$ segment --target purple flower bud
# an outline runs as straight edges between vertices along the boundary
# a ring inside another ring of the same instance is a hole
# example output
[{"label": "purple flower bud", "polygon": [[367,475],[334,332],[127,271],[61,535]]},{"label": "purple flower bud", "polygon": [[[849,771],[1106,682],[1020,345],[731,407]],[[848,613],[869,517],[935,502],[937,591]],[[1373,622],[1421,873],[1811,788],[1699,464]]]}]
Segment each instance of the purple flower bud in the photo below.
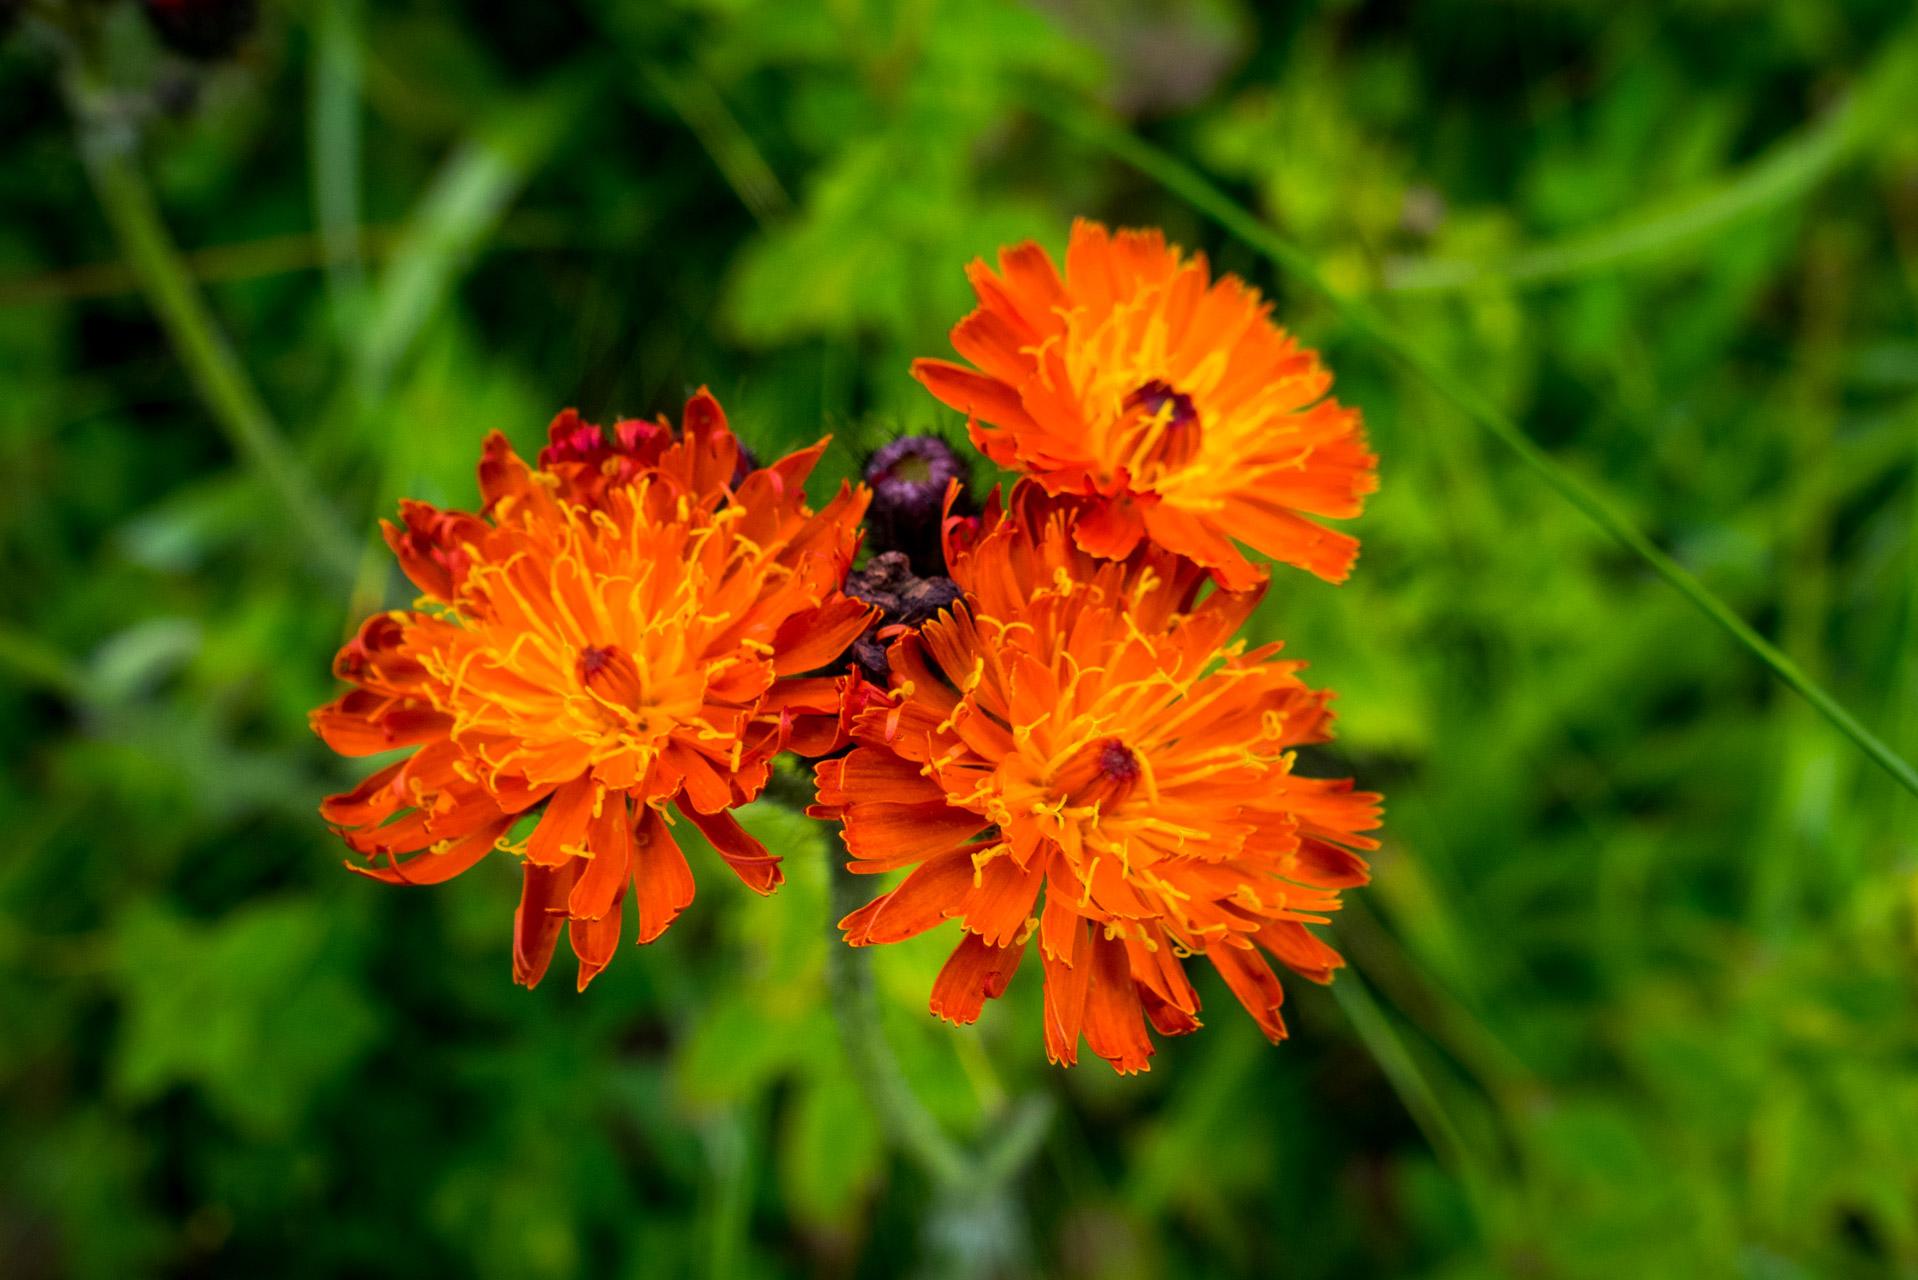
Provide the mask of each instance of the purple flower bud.
[{"label": "purple flower bud", "polygon": [[971,514],[977,509],[970,498],[971,465],[940,438],[932,436],[905,436],[879,449],[868,462],[863,473],[874,494],[866,517],[871,546],[878,552],[903,552],[910,560],[913,572],[925,578],[943,575],[945,569],[940,530],[944,498],[950,480],[958,480],[961,487],[954,514]]}]

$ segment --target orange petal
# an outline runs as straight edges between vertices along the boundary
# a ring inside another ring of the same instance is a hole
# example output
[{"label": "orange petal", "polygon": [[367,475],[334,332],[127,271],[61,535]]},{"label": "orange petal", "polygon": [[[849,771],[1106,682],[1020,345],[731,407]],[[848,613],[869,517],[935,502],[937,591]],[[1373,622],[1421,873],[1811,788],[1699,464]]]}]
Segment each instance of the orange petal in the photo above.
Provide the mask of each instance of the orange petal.
[{"label": "orange petal", "polygon": [[1035,366],[1031,356],[1021,349],[1031,345],[1030,333],[1022,333],[1005,314],[983,307],[963,319],[952,329],[951,340],[955,349],[966,359],[991,378],[1016,386],[1031,374]]},{"label": "orange petal", "polygon": [[1149,996],[1187,1015],[1195,1015],[1200,1007],[1199,997],[1187,978],[1180,960],[1173,950],[1170,939],[1156,923],[1148,922],[1142,926],[1146,938],[1126,938],[1134,981],[1140,987],[1142,997]]},{"label": "orange petal", "polygon": [[[1060,884],[1050,886],[1040,918],[1039,934],[1042,954],[1066,964],[1072,964],[1081,940],[1085,918],[1070,906],[1068,891],[1077,893],[1077,885],[1067,874],[1060,874]],[[1064,867],[1064,861],[1060,859],[1057,867]]]},{"label": "orange petal", "polygon": [[1167,1003],[1151,990],[1141,988],[1139,993],[1145,1014],[1155,1029],[1164,1035],[1186,1035],[1199,1029],[1203,1025],[1196,1016]]},{"label": "orange petal", "polygon": [[1088,1046],[1123,1075],[1147,1071],[1154,1049],[1146,1030],[1138,990],[1130,974],[1130,961],[1123,941],[1105,936],[1103,931],[1095,927],[1091,931],[1091,953],[1084,1016],[1084,1035]]},{"label": "orange petal", "polygon": [[[1076,1062],[1092,967],[1089,922],[1072,915],[1074,923],[1069,932],[1055,936],[1053,954],[1041,947],[1041,958],[1044,969],[1044,1011],[1046,1044],[1049,1061],[1070,1066]],[[1049,902],[1047,916],[1052,915]]]},{"label": "orange petal", "polygon": [[600,920],[617,906],[629,877],[632,825],[627,796],[623,793],[606,793],[602,801],[599,814],[591,819],[587,831],[586,846],[590,856],[569,898],[568,914],[576,920]]},{"label": "orange petal", "polygon": [[851,644],[880,614],[880,610],[850,597],[840,596],[816,608],[787,618],[774,636],[774,670],[776,675],[789,675],[819,668],[841,656]]},{"label": "orange petal", "polygon": [[427,848],[444,840],[461,838],[499,816],[499,807],[475,788],[459,800],[440,810],[416,809],[380,826],[342,831],[342,836],[349,847],[360,853],[404,853]]},{"label": "orange petal", "polygon": [[1021,868],[1011,855],[988,859],[976,874],[977,882],[960,906],[969,931],[980,935],[989,946],[1003,947],[1023,931],[1045,877],[1039,867]]},{"label": "orange petal", "polygon": [[441,883],[466,871],[494,848],[498,838],[512,826],[513,815],[503,815],[452,843],[443,851],[427,853],[401,863],[393,862],[389,854],[389,866],[362,867],[349,862],[347,868],[370,878],[397,885],[427,885]]},{"label": "orange petal", "polygon": [[748,887],[763,895],[772,893],[784,880],[779,856],[769,854],[761,843],[742,828],[729,810],[705,815],[681,802],[677,807],[682,814],[701,830],[713,847]]},{"label": "orange petal", "polygon": [[1343,958],[1337,951],[1309,931],[1304,925],[1290,921],[1270,921],[1254,936],[1278,959],[1303,977],[1322,984],[1332,981],[1335,970],[1344,966]]},{"label": "orange petal", "polygon": [[602,917],[595,919],[572,919],[569,923],[570,941],[579,962],[577,989],[583,992],[594,977],[604,969],[616,952],[623,923],[624,884],[618,888],[610,906]]},{"label": "orange petal", "polygon": [[1073,536],[1078,546],[1089,554],[1107,559],[1122,559],[1131,554],[1147,530],[1140,504],[1129,495],[1121,495],[1090,504],[1073,527]]},{"label": "orange petal", "polygon": [[387,766],[370,775],[351,791],[326,797],[320,804],[320,813],[325,821],[335,826],[352,827],[377,823],[405,805],[403,798],[390,794],[387,788],[406,762],[402,761]]},{"label": "orange petal", "polygon": [[1369,866],[1358,855],[1324,840],[1307,837],[1301,840],[1297,851],[1298,869],[1296,873],[1287,873],[1315,885],[1330,888],[1342,888],[1363,885],[1370,881]]},{"label": "orange petal", "polygon": [[529,861],[523,864],[524,873],[522,897],[515,913],[514,956],[515,981],[530,988],[538,985],[549,964],[565,920],[565,904],[583,860],[570,859],[558,868],[543,866]]},{"label": "orange petal", "polygon": [[1143,512],[1146,529],[1155,542],[1212,570],[1220,585],[1232,592],[1246,591],[1259,584],[1262,575],[1209,517],[1186,511],[1166,503],[1161,503]]},{"label": "orange petal", "polygon": [[845,917],[839,923],[849,945],[859,946],[897,942],[919,935],[957,913],[959,905],[971,887],[972,869],[969,855],[960,848],[930,858],[906,877],[895,889]]},{"label": "orange petal", "polygon": [[575,857],[577,848],[583,844],[599,789],[589,775],[583,773],[554,792],[528,841],[527,856],[530,861],[545,866],[557,866]]},{"label": "orange petal", "polygon": [[669,772],[679,776],[684,787],[681,798],[689,803],[680,806],[683,811],[694,809],[708,813],[722,811],[734,803],[733,789],[728,781],[701,752],[676,739],[670,739],[659,761]]},{"label": "orange petal", "polygon": [[[414,746],[445,737],[452,725],[452,718],[424,704],[410,705],[368,695],[366,690],[357,690],[313,712],[310,717],[312,727],[331,749],[342,755],[358,757]],[[354,703],[362,703],[376,698],[387,705],[373,718],[353,713]]]},{"label": "orange petal", "polygon": [[1231,989],[1273,1043],[1278,1043],[1288,1034],[1279,1011],[1283,1001],[1283,989],[1264,958],[1254,949],[1237,947],[1221,942],[1210,946],[1206,953]]},{"label": "orange petal", "polygon": [[998,298],[982,286],[982,277],[990,278],[980,262],[978,272],[968,271],[983,304],[1015,314],[1023,325],[1037,335],[1057,329],[1062,324],[1056,309],[1067,301],[1065,287],[1049,254],[1035,242],[1029,240],[1001,249],[999,259],[1003,282]]},{"label": "orange petal", "polygon": [[861,803],[850,806],[844,818],[844,840],[855,859],[882,860],[891,865],[901,865],[949,852],[991,825],[987,818],[939,801],[919,803]]},{"label": "orange petal", "polygon": [[1012,431],[1037,431],[1037,425],[1027,412],[1017,389],[998,380],[945,361],[921,358],[912,362],[911,373],[937,398],[951,408]]},{"label": "orange petal", "polygon": [[845,756],[821,763],[815,770],[818,803],[822,805],[847,805],[881,796],[889,803],[936,803],[946,808],[944,788],[921,772],[921,766],[887,751],[861,745]]},{"label": "orange petal", "polygon": [[641,808],[632,843],[632,876],[639,919],[637,941],[645,945],[655,941],[694,898],[695,886],[692,874],[684,856],[657,809],[647,804]]},{"label": "orange petal", "polygon": [[528,467],[514,452],[503,434],[494,430],[486,437],[482,447],[482,457],[478,467],[479,487],[484,507],[490,511],[502,498],[529,495],[537,489]]},{"label": "orange petal", "polygon": [[1111,265],[1111,238],[1105,225],[1083,218],[1075,218],[1070,234],[1066,259],[1066,286],[1073,300],[1087,306],[1092,323],[1096,324],[1111,308],[1117,283]]},{"label": "orange petal", "polygon": [[1306,570],[1329,582],[1337,583],[1346,580],[1359,551],[1358,539],[1319,525],[1287,509],[1242,500],[1228,504],[1228,520],[1234,536],[1272,559]]},{"label": "orange petal", "polygon": [[1017,969],[1026,947],[1023,942],[1001,946],[988,945],[978,934],[967,931],[943,967],[933,986],[930,999],[930,1012],[955,1025],[969,1025],[977,1020],[987,999],[995,999],[1003,994]]}]

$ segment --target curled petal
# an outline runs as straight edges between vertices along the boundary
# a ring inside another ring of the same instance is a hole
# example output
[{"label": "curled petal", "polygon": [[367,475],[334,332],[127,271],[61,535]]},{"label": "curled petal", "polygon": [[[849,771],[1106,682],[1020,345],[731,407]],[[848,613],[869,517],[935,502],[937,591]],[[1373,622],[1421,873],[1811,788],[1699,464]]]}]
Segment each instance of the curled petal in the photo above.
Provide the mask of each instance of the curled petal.
[{"label": "curled petal", "polygon": [[1283,990],[1265,960],[1254,950],[1221,943],[1208,949],[1207,955],[1233,992],[1272,1042],[1278,1044],[1288,1033],[1279,1011],[1283,1001]]},{"label": "curled petal", "polygon": [[761,894],[769,894],[784,881],[780,857],[768,853],[763,845],[743,829],[729,811],[708,814],[680,805],[680,812],[699,828],[723,859],[748,887]]},{"label": "curled petal", "polygon": [[514,972],[516,982],[531,988],[537,985],[546,972],[566,918],[566,903],[582,861],[572,858],[560,867],[548,867],[529,861],[525,863],[522,896],[514,917]]},{"label": "curled petal", "polygon": [[1140,996],[1131,976],[1125,944],[1095,928],[1091,930],[1091,951],[1084,1010],[1084,1035],[1088,1046],[1124,1075],[1145,1071],[1154,1050],[1146,1031]]},{"label": "curled petal", "polygon": [[642,806],[633,838],[631,864],[638,918],[637,942],[646,945],[656,940],[695,897],[695,885],[691,871],[682,852],[658,811],[650,806]]},{"label": "curled petal", "polygon": [[568,922],[571,943],[579,963],[577,989],[583,992],[592,980],[609,963],[617,949],[624,916],[624,884],[617,889],[611,905],[600,917],[588,919],[574,918]]},{"label": "curled petal", "polygon": [[417,856],[401,864],[388,855],[389,866],[362,867],[350,862],[346,864],[351,871],[390,884],[425,885],[441,883],[463,873],[494,849],[498,840],[512,825],[513,817],[503,815],[457,840],[448,841],[445,848]]},{"label": "curled petal", "polygon": [[1053,950],[1041,947],[1041,957],[1044,968],[1044,1029],[1048,1059],[1056,1064],[1076,1064],[1092,972],[1092,948],[1087,921],[1073,915],[1073,924],[1054,938]]},{"label": "curled petal", "polygon": [[900,941],[919,935],[946,919],[972,877],[971,858],[962,850],[954,849],[930,858],[905,878],[898,887],[842,919],[839,923],[849,945],[859,946]]},{"label": "curled petal", "polygon": [[966,932],[935,980],[930,1000],[930,1012],[956,1026],[976,1022],[986,1001],[1003,995],[1019,965],[1025,950],[1024,942],[1000,946],[991,945],[974,933]]}]

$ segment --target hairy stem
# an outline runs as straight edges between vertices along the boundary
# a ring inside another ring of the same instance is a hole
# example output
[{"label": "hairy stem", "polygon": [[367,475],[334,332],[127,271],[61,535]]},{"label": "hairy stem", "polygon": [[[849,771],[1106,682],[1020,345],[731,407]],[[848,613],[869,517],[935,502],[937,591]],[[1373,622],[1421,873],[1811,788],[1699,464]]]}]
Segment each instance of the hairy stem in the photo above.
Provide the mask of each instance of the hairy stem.
[{"label": "hairy stem", "polygon": [[959,1188],[976,1179],[975,1160],[948,1136],[912,1090],[883,1034],[868,950],[844,945],[835,922],[862,905],[867,887],[836,858],[829,858],[832,885],[827,975],[833,1011],[847,1057],[864,1095],[873,1107],[890,1143],[913,1159],[938,1187]]}]

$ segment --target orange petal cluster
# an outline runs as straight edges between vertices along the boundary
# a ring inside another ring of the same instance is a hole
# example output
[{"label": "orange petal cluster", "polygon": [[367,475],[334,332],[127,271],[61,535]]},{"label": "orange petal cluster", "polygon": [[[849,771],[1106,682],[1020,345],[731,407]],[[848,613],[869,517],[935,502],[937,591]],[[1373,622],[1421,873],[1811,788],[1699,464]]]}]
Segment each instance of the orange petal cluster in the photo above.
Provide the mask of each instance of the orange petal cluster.
[{"label": "orange petal cluster", "polygon": [[[514,976],[530,987],[542,978],[564,926],[578,959],[581,989],[609,962],[620,938],[630,885],[640,943],[653,941],[694,898],[692,873],[670,830],[669,806],[692,823],[751,888],[768,893],[783,880],[778,863],[728,812],[762,791],[775,754],[790,747],[817,754],[832,747],[840,729],[836,681],[801,675],[835,659],[868,624],[873,610],[841,593],[869,495],[848,485],[817,515],[805,506],[803,484],[824,443],[760,469],[749,468],[717,402],[703,389],[688,402],[678,439],[665,423],[621,422],[609,437],[569,412],[554,421],[537,469],[527,466],[496,432],[486,440],[479,469],[483,513],[449,512],[411,501],[385,533],[424,607],[373,616],[336,658],[336,673],[355,687],[311,716],[316,731],[335,751],[354,756],[417,748],[323,805],[322,813],[372,865],[354,869],[392,884],[446,881],[500,847],[523,858],[524,889],[515,922]],[[509,832],[537,813],[523,841],[509,844]]]},{"label": "orange petal cluster", "polygon": [[1022,481],[1003,513],[995,502],[980,521],[947,521],[947,562],[966,600],[890,646],[889,690],[853,689],[849,753],[817,765],[818,816],[840,819],[855,872],[912,869],[899,885],[840,922],[851,945],[901,941],[957,917],[965,932],[931,991],[933,1013],[966,1024],[1005,989],[1035,936],[1044,973],[1045,1040],[1053,1062],[1076,1062],[1080,1038],[1121,1072],[1144,1071],[1154,1050],[1145,1024],[1176,1035],[1198,1028],[1199,999],[1180,961],[1203,953],[1272,1040],[1283,1038],[1282,993],[1265,953],[1312,980],[1327,981],[1342,959],[1304,927],[1337,907],[1339,890],[1366,882],[1365,831],[1378,825],[1377,796],[1293,773],[1294,747],[1328,738],[1328,694],[1308,688],[1272,645],[1248,651],[1232,637],[1264,591],[1215,591],[1198,601],[1207,570],[1157,547],[1142,546],[1122,560],[1099,560],[1084,550],[1083,511]]},{"label": "orange petal cluster", "polygon": [[1063,279],[1045,250],[1030,241],[1001,250],[999,272],[976,259],[967,270],[981,305],[953,328],[952,345],[975,369],[931,358],[914,361],[913,372],[944,404],[969,415],[972,441],[998,464],[1030,475],[1049,492],[1083,499],[1074,537],[1082,550],[1120,560],[1146,539],[1206,567],[1227,590],[1249,590],[1261,576],[1234,541],[1334,582],[1345,579],[1358,551],[1358,541],[1306,517],[1355,517],[1376,485],[1376,458],[1367,448],[1358,413],[1326,397],[1332,378],[1316,355],[1270,321],[1270,303],[1232,274],[1212,281],[1204,255],[1185,256],[1156,230],[1117,232],[1082,218],[1072,228]]}]

